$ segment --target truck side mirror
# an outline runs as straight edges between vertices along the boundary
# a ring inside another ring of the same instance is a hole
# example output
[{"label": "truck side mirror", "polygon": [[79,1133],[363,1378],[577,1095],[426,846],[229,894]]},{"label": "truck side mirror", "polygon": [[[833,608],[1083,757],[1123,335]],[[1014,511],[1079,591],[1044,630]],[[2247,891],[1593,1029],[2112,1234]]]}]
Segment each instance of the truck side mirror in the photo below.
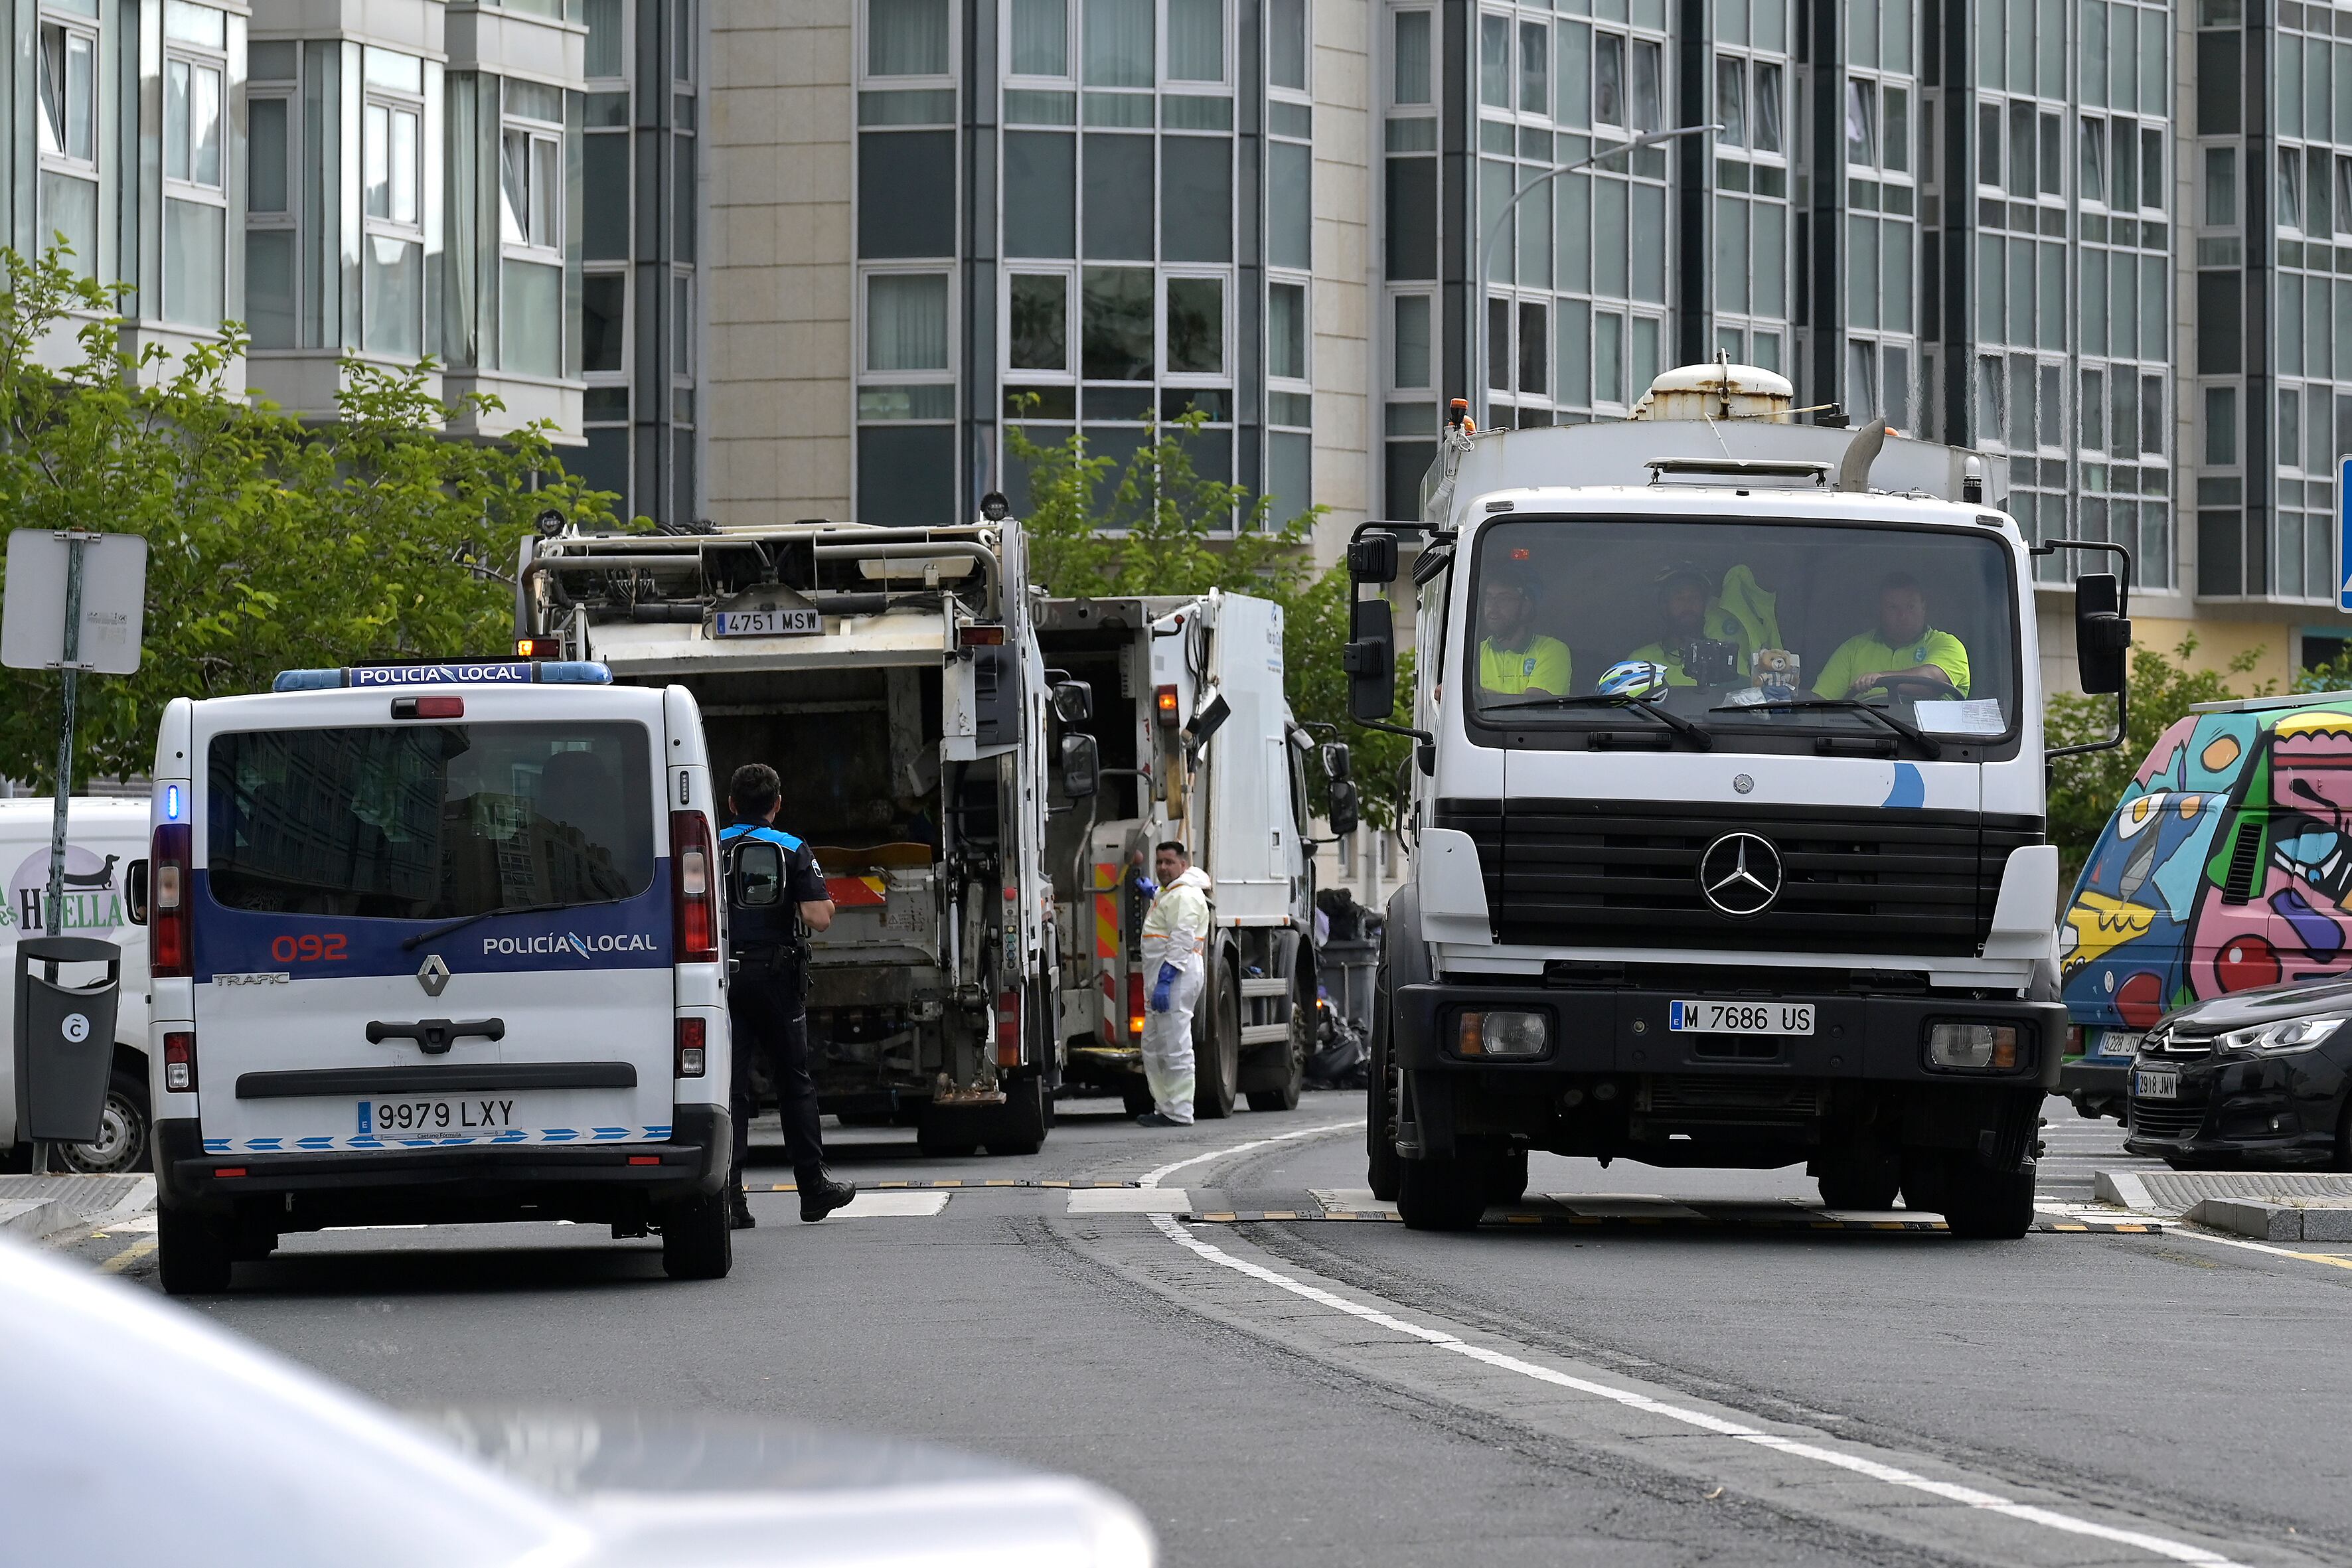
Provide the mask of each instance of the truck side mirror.
[{"label": "truck side mirror", "polygon": [[1063,794],[1069,799],[1076,800],[1092,796],[1097,791],[1099,768],[1098,742],[1093,735],[1082,733],[1067,733],[1061,738],[1059,757]]},{"label": "truck side mirror", "polygon": [[782,901],[785,880],[782,853],[779,846],[763,840],[749,837],[730,847],[727,878],[730,901],[740,909],[772,908]]},{"label": "truck side mirror", "polygon": [[1090,720],[1092,713],[1091,684],[1083,680],[1068,679],[1055,682],[1052,689],[1052,704],[1056,716],[1065,723],[1079,723]]},{"label": "truck side mirror", "polygon": [[150,904],[150,861],[142,857],[131,861],[127,870],[125,883],[125,899],[126,913],[131,924],[142,926],[147,925]]},{"label": "truck side mirror", "polygon": [[1370,530],[1351,540],[1349,548],[1349,566],[1351,578],[1358,584],[1387,584],[1395,582],[1399,568],[1398,542],[1394,533],[1385,530]]},{"label": "truck side mirror", "polygon": [[1360,822],[1359,795],[1356,784],[1345,779],[1332,781],[1328,787],[1328,824],[1334,836],[1343,837],[1354,832]]},{"label": "truck side mirror", "polygon": [[2114,574],[2091,574],[2077,578],[2075,613],[2078,664],[2082,689],[2088,694],[2106,694],[2124,690],[2126,684],[2126,656],[2131,644],[2131,622],[2122,613],[2121,583]]},{"label": "truck side mirror", "polygon": [[1350,716],[1360,722],[1388,722],[1394,709],[1396,680],[1393,655],[1394,633],[1391,607],[1383,598],[1356,599],[1351,605],[1349,639],[1343,648],[1342,665],[1349,684]]},{"label": "truck side mirror", "polygon": [[1346,742],[1329,742],[1322,744],[1320,748],[1321,764],[1327,780],[1335,783],[1349,781],[1352,776],[1351,750]]}]

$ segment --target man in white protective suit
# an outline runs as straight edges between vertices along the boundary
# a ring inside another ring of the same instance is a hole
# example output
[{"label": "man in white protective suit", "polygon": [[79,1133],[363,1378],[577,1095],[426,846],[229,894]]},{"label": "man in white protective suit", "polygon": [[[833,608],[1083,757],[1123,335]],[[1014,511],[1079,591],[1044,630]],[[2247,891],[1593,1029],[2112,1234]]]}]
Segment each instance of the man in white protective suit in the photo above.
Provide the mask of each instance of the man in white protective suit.
[{"label": "man in white protective suit", "polygon": [[1209,877],[1192,867],[1184,846],[1171,841],[1156,846],[1155,868],[1160,887],[1144,921],[1140,948],[1147,999],[1140,1055],[1155,1108],[1137,1118],[1139,1125],[1160,1128],[1191,1125],[1194,1119],[1195,1079],[1192,1019],[1203,990],[1202,945],[1210,926]]}]

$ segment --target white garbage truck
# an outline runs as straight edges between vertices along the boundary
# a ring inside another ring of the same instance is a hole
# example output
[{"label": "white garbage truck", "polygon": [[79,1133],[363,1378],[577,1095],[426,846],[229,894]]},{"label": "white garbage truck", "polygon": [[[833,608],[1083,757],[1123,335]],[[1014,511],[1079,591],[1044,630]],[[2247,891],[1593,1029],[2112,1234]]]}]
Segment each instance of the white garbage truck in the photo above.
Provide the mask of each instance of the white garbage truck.
[{"label": "white garbage truck", "polygon": [[1099,790],[1055,810],[1047,836],[1061,935],[1060,1026],[1071,1083],[1119,1094],[1138,1114],[1153,1104],[1139,1065],[1148,977],[1139,952],[1156,843],[1177,841],[1211,879],[1212,929],[1204,947],[1204,991],[1194,1016],[1197,1117],[1227,1117],[1238,1098],[1258,1111],[1295,1109],[1313,1037],[1318,984],[1312,943],[1314,862],[1307,767],[1333,773],[1339,832],[1354,826],[1346,743],[1315,741],[1293,716],[1286,697],[1283,607],[1252,595],[1213,590],[1200,595],[1044,598],[1034,611],[1041,648],[1057,681],[1083,683],[1091,693],[1091,715],[1072,728],[1095,741]]},{"label": "white garbage truck", "polygon": [[[1528,1150],[1679,1166],[1767,1168],[1805,1163],[1832,1209],[1931,1208],[1964,1235],[2014,1237],[2032,1225],[2039,1109],[2056,1081],[2068,1017],[2058,997],[2053,925],[2059,856],[2045,838],[2043,701],[2034,608],[2037,555],[2112,552],[2124,569],[2075,579],[2077,647],[2084,689],[2117,693],[2120,732],[2129,554],[2105,541],[2029,540],[1998,504],[2001,468],[1967,449],[1791,421],[1790,384],[1769,372],[1720,364],[1668,373],[1629,423],[1473,433],[1457,412],[1430,476],[1419,530],[1367,526],[1352,540],[1351,705],[1359,721],[1387,722],[1395,685],[1393,592],[1416,595],[1412,878],[1390,903],[1376,993],[1369,1125],[1370,1184],[1418,1228],[1464,1228],[1525,1189]],[[1402,591],[1400,542],[1419,542]]]},{"label": "white garbage truck", "polygon": [[584,535],[569,530],[525,543],[517,585],[518,647],[526,655],[599,660],[619,682],[685,686],[698,700],[713,774],[721,790],[738,765],[764,761],[783,779],[779,825],[813,845],[838,910],[830,930],[811,935],[811,1062],[823,1108],[850,1123],[913,1125],[928,1152],[1033,1153],[1045,1137],[1060,1068],[1053,961],[1053,900],[1043,865],[1049,762],[1049,690],[1033,626],[1023,538],[1017,522],[998,520],[953,528],[899,528],[821,521],[678,534]]}]

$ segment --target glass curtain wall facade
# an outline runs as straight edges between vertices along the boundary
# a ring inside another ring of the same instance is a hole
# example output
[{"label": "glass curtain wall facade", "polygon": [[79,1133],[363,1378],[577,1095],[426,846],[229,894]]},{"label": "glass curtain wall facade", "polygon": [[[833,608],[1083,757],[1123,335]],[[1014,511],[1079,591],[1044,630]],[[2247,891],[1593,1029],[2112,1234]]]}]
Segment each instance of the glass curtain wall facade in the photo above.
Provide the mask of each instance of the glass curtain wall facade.
[{"label": "glass curtain wall facade", "polygon": [[859,0],[856,40],[854,510],[864,521],[930,524],[970,518],[985,490],[1002,489],[1024,510],[1028,479],[1005,434],[1010,426],[1044,446],[1082,432],[1088,453],[1122,463],[1147,441],[1151,426],[1196,410],[1206,422],[1186,440],[1198,472],[1275,494],[1277,517],[1304,510],[1312,496],[1311,93],[1307,0]]},{"label": "glass curtain wall facade", "polygon": [[704,517],[698,406],[701,94],[707,19],[698,0],[584,0],[586,98],[583,141],[583,258],[578,315],[587,450],[579,464],[591,483],[622,496],[621,513],[673,524]]}]

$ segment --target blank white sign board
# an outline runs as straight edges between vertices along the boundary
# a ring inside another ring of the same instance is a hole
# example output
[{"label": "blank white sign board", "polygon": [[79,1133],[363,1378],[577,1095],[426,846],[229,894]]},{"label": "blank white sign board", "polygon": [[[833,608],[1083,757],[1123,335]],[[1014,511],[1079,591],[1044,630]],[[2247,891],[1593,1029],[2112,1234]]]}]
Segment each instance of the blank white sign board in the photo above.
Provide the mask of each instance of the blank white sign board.
[{"label": "blank white sign board", "polygon": [[[79,640],[73,668],[109,675],[136,673],[141,659],[147,543],[142,536],[127,534],[83,535]],[[0,605],[0,665],[23,668],[63,668],[69,536],[47,530],[12,531],[7,544],[5,605]]]}]

